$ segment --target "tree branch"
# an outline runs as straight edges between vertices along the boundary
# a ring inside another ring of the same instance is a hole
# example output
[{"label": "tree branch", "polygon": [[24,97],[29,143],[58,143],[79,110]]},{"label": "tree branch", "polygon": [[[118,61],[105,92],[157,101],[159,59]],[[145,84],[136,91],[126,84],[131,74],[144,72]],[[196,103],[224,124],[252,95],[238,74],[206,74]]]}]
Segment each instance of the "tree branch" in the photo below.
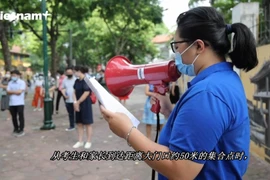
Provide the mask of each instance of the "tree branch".
[{"label": "tree branch", "polygon": [[21,23],[30,29],[30,31],[34,33],[36,37],[42,41],[43,41],[43,39],[31,25],[23,20],[20,20]]},{"label": "tree branch", "polygon": [[104,15],[103,10],[101,10],[101,15],[108,29],[115,40],[117,39],[117,38],[113,32],[112,31]]}]

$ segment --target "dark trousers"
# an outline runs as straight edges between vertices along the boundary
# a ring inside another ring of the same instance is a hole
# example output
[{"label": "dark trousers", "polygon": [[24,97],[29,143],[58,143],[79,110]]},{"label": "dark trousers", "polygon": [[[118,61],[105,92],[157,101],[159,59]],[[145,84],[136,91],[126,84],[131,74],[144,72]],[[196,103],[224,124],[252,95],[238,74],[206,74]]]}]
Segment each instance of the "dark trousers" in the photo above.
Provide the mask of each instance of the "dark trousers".
[{"label": "dark trousers", "polygon": [[75,121],[75,113],[73,105],[73,103],[66,103],[66,108],[68,112],[69,116],[70,126],[70,128],[74,128],[75,126],[74,127]]},{"label": "dark trousers", "polygon": [[56,105],[56,111],[60,110],[59,109],[59,105],[61,97],[63,97],[62,93],[58,88],[57,92]]},{"label": "dark trousers", "polygon": [[[10,107],[10,111],[12,118],[13,125],[14,127],[14,131],[23,131],[24,129],[24,105],[19,105],[21,106],[10,106],[9,109]],[[19,116],[19,126],[18,123],[17,116]]]}]

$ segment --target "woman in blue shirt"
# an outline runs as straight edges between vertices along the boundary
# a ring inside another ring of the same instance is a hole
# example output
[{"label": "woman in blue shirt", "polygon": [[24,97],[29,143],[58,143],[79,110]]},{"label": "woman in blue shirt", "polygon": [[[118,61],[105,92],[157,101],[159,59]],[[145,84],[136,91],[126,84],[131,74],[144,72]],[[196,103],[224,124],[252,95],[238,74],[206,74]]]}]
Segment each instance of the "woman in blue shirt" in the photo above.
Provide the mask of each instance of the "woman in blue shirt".
[{"label": "woman in blue shirt", "polygon": [[[188,179],[226,180],[241,179],[248,167],[250,133],[248,112],[245,94],[240,78],[233,70],[233,65],[240,69],[248,71],[254,68],[258,63],[255,41],[252,33],[244,24],[238,23],[230,25],[226,24],[222,16],[212,7],[198,7],[181,14],[177,19],[177,30],[175,36],[174,42],[171,43],[172,49],[175,53],[175,62],[179,71],[183,74],[191,76],[197,76],[188,83],[188,89],[181,98],[173,109],[169,101],[168,97],[155,94],[154,100],[160,100],[162,113],[169,118],[167,123],[162,130],[160,135],[159,144],[153,142],[143,135],[140,131],[133,127],[131,122],[126,115],[118,113],[113,113],[107,110],[102,107],[102,112],[112,131],[119,136],[126,139],[133,148],[138,151],[152,151],[173,152],[174,158],[179,160],[162,159],[164,160],[145,161],[149,166],[159,172],[159,180],[190,180]],[[232,45],[233,49],[229,53],[231,46],[229,35],[234,32],[234,37]],[[225,61],[227,54],[231,60],[231,63]]]}]

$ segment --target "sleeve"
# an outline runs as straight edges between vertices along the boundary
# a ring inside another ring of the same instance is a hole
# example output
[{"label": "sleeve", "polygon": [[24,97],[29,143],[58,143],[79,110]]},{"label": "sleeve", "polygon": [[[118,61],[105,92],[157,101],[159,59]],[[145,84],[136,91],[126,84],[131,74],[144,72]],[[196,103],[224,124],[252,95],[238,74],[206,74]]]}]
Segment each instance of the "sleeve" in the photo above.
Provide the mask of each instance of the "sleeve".
[{"label": "sleeve", "polygon": [[84,80],[83,86],[83,90],[86,91],[90,91],[91,94],[91,89],[89,87]]},{"label": "sleeve", "polygon": [[[174,152],[183,152],[191,154],[199,154],[204,152],[209,153],[213,151],[220,138],[229,125],[229,123],[232,117],[231,112],[226,104],[217,97],[210,92],[204,91],[195,95],[191,98],[186,101],[181,108],[178,113],[173,123],[172,132],[169,143],[169,149]],[[206,160],[202,160],[194,157],[194,162],[204,164]]]}]

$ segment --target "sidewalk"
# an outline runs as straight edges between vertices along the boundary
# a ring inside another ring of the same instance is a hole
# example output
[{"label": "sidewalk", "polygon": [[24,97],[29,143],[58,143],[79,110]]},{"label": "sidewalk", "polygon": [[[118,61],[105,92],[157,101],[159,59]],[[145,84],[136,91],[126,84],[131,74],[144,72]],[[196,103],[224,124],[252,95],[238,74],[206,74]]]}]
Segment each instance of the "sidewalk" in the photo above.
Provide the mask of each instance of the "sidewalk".
[{"label": "sidewalk", "polygon": [[[61,100],[60,114],[52,116],[56,126],[56,130],[44,131],[38,130],[43,124],[43,112],[33,112],[30,106],[32,95],[28,94],[27,104],[25,108],[25,129],[26,135],[17,139],[11,135],[13,129],[11,121],[6,121],[6,113],[0,112],[0,120],[1,124],[0,129],[0,180],[67,180],[71,179],[92,180],[151,180],[151,170],[144,162],[124,161],[71,161],[59,160],[49,161],[55,151],[60,151],[61,153],[65,151],[75,151],[72,147],[77,140],[76,131],[66,132],[65,130],[68,126],[68,119],[63,101]],[[90,151],[133,151],[127,145],[125,141],[115,136],[110,130],[105,120],[100,119],[99,109],[96,103],[93,107],[94,113],[94,118],[95,122],[93,126],[93,144]],[[251,156],[249,168],[244,178],[246,180],[258,180],[269,179],[270,165],[262,161],[255,156]],[[146,98],[144,94],[144,86],[139,86],[134,91],[127,103],[128,108],[139,119],[142,115],[144,102]],[[138,128],[145,133],[144,125]],[[82,147],[76,151],[85,151]],[[153,130],[153,139],[155,134]]]}]

